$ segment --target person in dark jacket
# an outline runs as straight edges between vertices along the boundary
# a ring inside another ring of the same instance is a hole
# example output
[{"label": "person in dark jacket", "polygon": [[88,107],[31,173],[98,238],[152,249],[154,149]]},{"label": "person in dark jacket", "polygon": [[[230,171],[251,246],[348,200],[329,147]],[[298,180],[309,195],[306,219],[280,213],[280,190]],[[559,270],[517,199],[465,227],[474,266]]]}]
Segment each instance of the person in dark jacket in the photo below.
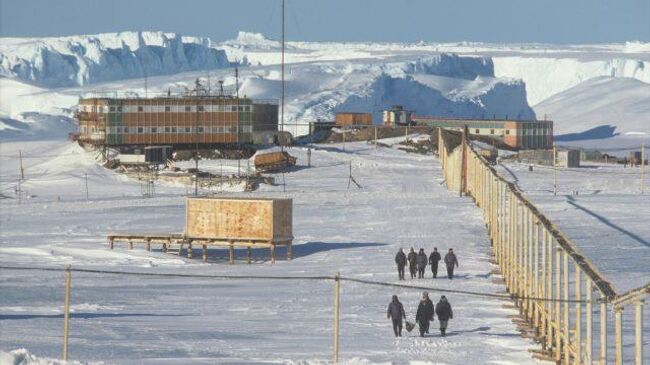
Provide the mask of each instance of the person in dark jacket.
[{"label": "person in dark jacket", "polygon": [[454,268],[459,266],[458,261],[455,254],[454,255],[453,249],[450,248],[444,259],[444,261],[446,265],[448,278],[453,279]]},{"label": "person in dark jacket", "polygon": [[445,296],[441,296],[440,301],[436,304],[435,309],[436,314],[440,323],[440,328],[441,336],[446,336],[446,331],[448,324],[449,319],[453,319],[453,312],[450,304]]},{"label": "person in dark jacket", "polygon": [[423,249],[421,248],[418,253],[416,257],[416,261],[418,274],[418,278],[424,278],[424,274],[427,264],[428,261],[427,256]]},{"label": "person in dark jacket", "polygon": [[433,278],[437,278],[438,268],[438,264],[441,259],[440,253],[437,251],[437,247],[434,247],[433,251],[429,257],[429,265],[431,266],[431,270],[433,275]]},{"label": "person in dark jacket", "polygon": [[398,252],[395,257],[395,264],[396,262],[398,272],[399,280],[405,280],[404,276],[405,268],[407,261],[406,255],[405,254],[401,248],[400,248]]},{"label": "person in dark jacket", "polygon": [[407,258],[409,265],[410,274],[412,279],[416,277],[417,268],[417,264],[416,261],[417,255],[414,250],[415,249],[411,248]]},{"label": "person in dark jacket", "polygon": [[428,333],[429,329],[430,322],[434,320],[434,306],[431,300],[430,300],[427,292],[424,292],[421,300],[418,306],[416,316],[416,320],[419,326],[420,336],[423,337],[425,333]]},{"label": "person in dark jacket", "polygon": [[388,319],[392,319],[393,328],[395,337],[401,337],[402,325],[402,319],[406,320],[405,312],[402,303],[398,299],[397,295],[393,295],[392,300],[388,307],[387,315]]}]

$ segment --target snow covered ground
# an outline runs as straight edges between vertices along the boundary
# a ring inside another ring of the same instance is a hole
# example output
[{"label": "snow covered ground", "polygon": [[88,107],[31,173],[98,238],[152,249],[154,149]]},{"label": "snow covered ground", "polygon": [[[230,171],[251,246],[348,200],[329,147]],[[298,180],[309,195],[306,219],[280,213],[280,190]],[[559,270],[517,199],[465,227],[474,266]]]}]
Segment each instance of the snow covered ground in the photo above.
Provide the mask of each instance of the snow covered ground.
[{"label": "snow covered ground", "polygon": [[[211,250],[209,263],[140,248],[129,251],[123,245],[110,252],[104,238],[110,231],[183,231],[184,189],[159,187],[156,198],[141,199],[137,185],[97,166],[92,156],[70,145],[32,142],[2,145],[3,156],[24,148],[26,154],[48,156],[27,167],[24,189],[36,196],[19,204],[16,199],[3,199],[0,265],[61,267],[69,262],[73,267],[159,273],[281,275],[332,275],[338,271],[344,276],[397,283],[393,259],[398,247],[455,248],[461,264],[456,280],[414,280],[405,283],[428,286],[435,301],[441,296],[434,288],[453,288],[493,293],[504,288],[492,282],[488,260],[489,245],[480,213],[469,199],[461,199],[441,185],[440,166],[434,158],[387,148],[376,149],[364,143],[347,143],[345,153],[334,145],[320,146],[312,153],[313,168],[303,168],[285,175],[285,193],[282,186],[265,186],[259,191],[242,195],[292,197],[294,201],[294,261],[279,260],[274,266],[265,258],[266,252],[254,251],[255,263],[228,265],[225,250]],[[282,363],[322,363],[331,359],[332,281],[264,281],[164,278],[73,273],[70,358],[111,363],[231,363],[235,362]],[[515,312],[502,308],[499,300],[448,294],[455,311],[448,338],[438,337],[435,322],[431,337],[419,338],[413,333],[396,340],[384,315],[392,293],[400,296],[412,321],[421,290],[394,289],[344,282],[342,286],[341,335],[342,358],[349,363],[424,361],[439,364],[489,363],[496,364],[533,364],[526,350],[534,344],[520,337],[507,316]],[[59,357],[61,347],[62,273],[2,270],[0,305],[2,331],[0,350],[25,348],[38,357]],[[348,163],[352,161],[353,175],[364,189],[348,188]],[[17,167],[6,160],[2,162],[2,176],[11,175]],[[306,150],[293,148],[302,168],[306,162]],[[84,176],[88,173],[91,201],[85,201]]]}]

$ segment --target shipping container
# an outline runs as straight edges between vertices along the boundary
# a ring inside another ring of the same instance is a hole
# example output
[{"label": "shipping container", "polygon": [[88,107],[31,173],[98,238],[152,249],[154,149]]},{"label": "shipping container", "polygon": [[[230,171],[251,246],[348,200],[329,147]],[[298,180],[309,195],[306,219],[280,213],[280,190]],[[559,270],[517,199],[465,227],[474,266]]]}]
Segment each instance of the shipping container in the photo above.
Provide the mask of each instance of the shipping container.
[{"label": "shipping container", "polygon": [[199,198],[188,198],[186,206],[186,236],[193,238],[202,238],[240,241],[244,240],[271,242],[285,242],[293,240],[292,229],[292,199],[242,198],[235,197],[229,198],[213,198],[201,197]]}]

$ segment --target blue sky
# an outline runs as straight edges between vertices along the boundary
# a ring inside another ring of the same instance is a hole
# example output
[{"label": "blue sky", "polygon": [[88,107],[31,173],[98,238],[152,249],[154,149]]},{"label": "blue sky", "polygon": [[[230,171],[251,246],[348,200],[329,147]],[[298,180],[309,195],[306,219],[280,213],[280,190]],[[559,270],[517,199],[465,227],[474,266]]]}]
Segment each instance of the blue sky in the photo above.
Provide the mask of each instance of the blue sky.
[{"label": "blue sky", "polygon": [[[633,40],[650,41],[650,0],[392,0],[287,0],[287,36],[288,40],[333,41],[400,41],[415,42],[420,40],[445,42],[457,41],[569,43],[597,43]],[[0,0],[0,35],[5,36],[51,36],[135,30],[163,30],[189,35],[208,36],[218,41],[233,38],[239,30],[259,32],[278,38],[280,26],[280,0],[83,0]]]}]

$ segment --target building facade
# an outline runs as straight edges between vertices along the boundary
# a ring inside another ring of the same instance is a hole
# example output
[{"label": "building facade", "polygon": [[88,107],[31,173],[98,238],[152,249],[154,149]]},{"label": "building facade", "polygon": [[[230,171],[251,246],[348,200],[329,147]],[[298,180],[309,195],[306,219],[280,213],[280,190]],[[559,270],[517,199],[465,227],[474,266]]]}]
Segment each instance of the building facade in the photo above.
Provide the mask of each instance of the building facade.
[{"label": "building facade", "polygon": [[466,125],[471,135],[478,135],[485,136],[501,140],[507,145],[514,148],[529,149],[548,149],[553,147],[553,121],[538,121],[495,120],[463,119],[439,118],[431,117],[413,116],[412,121],[417,125],[429,126],[461,131]]},{"label": "building facade", "polygon": [[227,96],[185,96],[179,97],[135,98],[80,98],[76,115],[78,122],[78,140],[84,143],[111,146],[162,145],[217,145],[253,143],[255,133],[273,133],[278,131],[278,103],[273,101],[254,101],[248,98],[238,98]]}]

